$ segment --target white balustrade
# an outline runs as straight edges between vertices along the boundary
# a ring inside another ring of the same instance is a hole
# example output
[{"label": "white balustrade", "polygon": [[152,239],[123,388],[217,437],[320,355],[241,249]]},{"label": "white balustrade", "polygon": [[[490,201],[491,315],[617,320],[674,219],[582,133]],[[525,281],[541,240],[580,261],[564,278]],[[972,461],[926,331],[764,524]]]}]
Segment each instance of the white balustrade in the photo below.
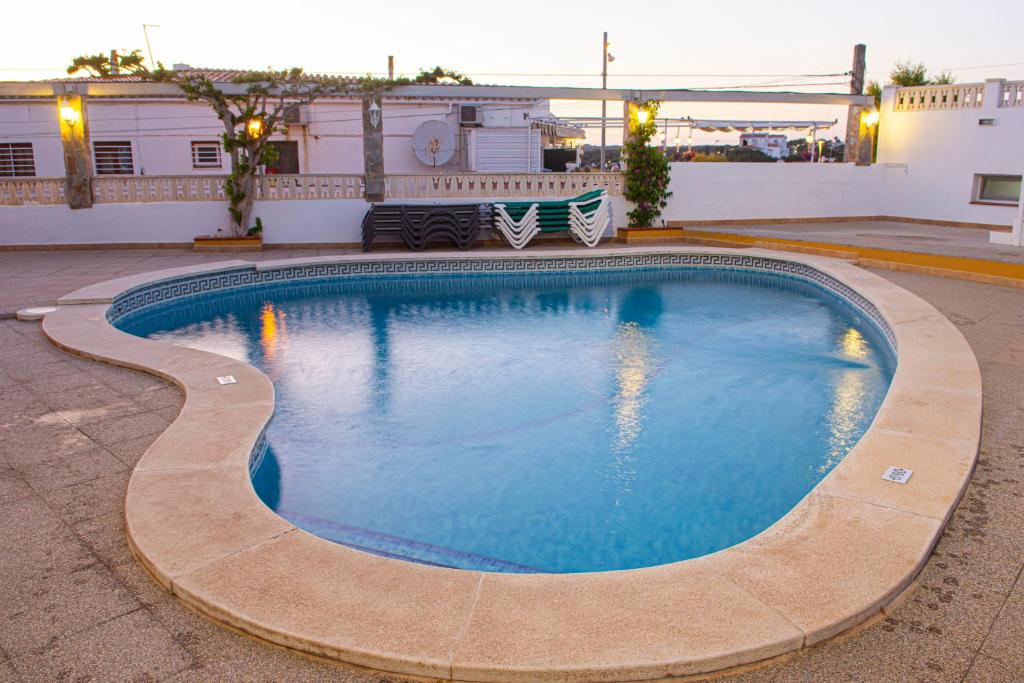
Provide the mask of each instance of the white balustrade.
[{"label": "white balustrade", "polygon": [[54,178],[0,178],[0,206],[39,205],[46,205],[65,204],[65,181],[64,177]]},{"label": "white balustrade", "polygon": [[[605,188],[610,195],[622,195],[625,177],[619,173],[530,173],[488,174],[465,173],[446,175],[387,175],[385,179],[386,199],[433,199],[535,197],[572,197],[597,188]],[[226,201],[225,175],[197,175],[193,176],[96,176],[92,178],[93,203],[97,204],[219,201]],[[256,178],[256,198],[264,201],[320,199],[361,199],[364,195],[363,175],[302,174],[296,175],[261,175]],[[63,178],[0,178],[0,206],[65,203],[65,184]]]},{"label": "white balustrade", "polygon": [[929,110],[939,110],[982,107],[983,103],[985,84],[946,84],[897,88],[895,94],[894,111],[899,112]]},{"label": "white balustrade", "polygon": [[549,173],[485,174],[468,173],[462,174],[414,175],[386,175],[386,198],[403,199],[464,198],[550,197],[570,197],[598,188],[606,189],[610,195],[621,195],[624,183],[622,175],[618,173]]},{"label": "white balustrade", "polygon": [[1008,81],[1003,84],[1002,92],[999,103],[999,107],[1024,107],[1024,81]]}]

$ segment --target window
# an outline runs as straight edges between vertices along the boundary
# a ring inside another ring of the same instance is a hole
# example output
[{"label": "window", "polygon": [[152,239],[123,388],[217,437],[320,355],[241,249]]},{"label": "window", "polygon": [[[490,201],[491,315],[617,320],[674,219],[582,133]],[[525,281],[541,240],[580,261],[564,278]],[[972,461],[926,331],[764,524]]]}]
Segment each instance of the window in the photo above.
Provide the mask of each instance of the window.
[{"label": "window", "polygon": [[36,176],[35,170],[32,143],[0,143],[0,176],[17,177]]},{"label": "window", "polygon": [[272,141],[267,144],[276,152],[277,160],[272,164],[268,164],[266,170],[267,174],[299,174],[299,168],[298,145],[297,141]]},{"label": "window", "polygon": [[97,175],[130,175],[134,174],[132,148],[130,141],[94,141],[95,171]]},{"label": "window", "polygon": [[1004,175],[976,175],[974,201],[1016,205],[1020,199],[1022,182],[1022,176]]},{"label": "window", "polygon": [[219,142],[215,141],[193,141],[191,144],[193,168],[197,169],[210,168],[222,168],[221,146]]}]

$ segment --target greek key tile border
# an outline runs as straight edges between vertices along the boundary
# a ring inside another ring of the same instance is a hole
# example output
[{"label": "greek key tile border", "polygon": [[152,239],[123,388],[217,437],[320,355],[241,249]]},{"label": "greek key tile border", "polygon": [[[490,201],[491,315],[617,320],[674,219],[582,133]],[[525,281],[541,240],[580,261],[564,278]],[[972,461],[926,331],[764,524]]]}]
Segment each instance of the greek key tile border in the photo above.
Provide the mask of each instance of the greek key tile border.
[{"label": "greek key tile border", "polygon": [[871,302],[847,285],[807,264],[782,259],[740,254],[692,253],[666,253],[524,258],[472,258],[404,259],[305,264],[262,270],[250,267],[184,277],[176,280],[145,285],[125,292],[115,298],[106,316],[112,324],[124,317],[151,307],[198,295],[272,284],[359,277],[378,278],[421,276],[454,276],[554,272],[592,272],[681,267],[738,269],[782,274],[813,283],[846,301],[872,321],[896,350],[896,338],[892,327]]}]

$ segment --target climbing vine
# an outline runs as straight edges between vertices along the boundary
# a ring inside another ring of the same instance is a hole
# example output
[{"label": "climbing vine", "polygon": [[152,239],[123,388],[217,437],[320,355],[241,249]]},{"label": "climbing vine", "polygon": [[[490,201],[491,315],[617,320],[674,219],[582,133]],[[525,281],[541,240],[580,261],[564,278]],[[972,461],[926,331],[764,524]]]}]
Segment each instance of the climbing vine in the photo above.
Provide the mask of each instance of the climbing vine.
[{"label": "climbing vine", "polygon": [[455,83],[466,85],[473,81],[458,72],[438,66],[421,72],[414,78],[381,79],[372,77],[352,78],[307,74],[300,68],[283,70],[247,71],[236,75],[227,83],[213,81],[205,70],[167,70],[160,62],[152,72],[144,66],[140,51],[113,51],[110,59],[104,53],[75,57],[67,70],[70,75],[83,70],[95,77],[110,78],[128,74],[147,80],[176,84],[190,101],[202,101],[210,106],[224,128],[221,139],[224,150],[231,158],[231,169],[225,181],[225,192],[235,235],[256,235],[262,233],[262,222],[258,217],[253,223],[251,215],[256,195],[256,177],[260,166],[274,164],[277,154],[269,139],[276,133],[285,132],[289,121],[294,119],[300,108],[326,95],[360,95],[382,91],[398,85]]},{"label": "climbing vine", "polygon": [[628,214],[629,227],[651,227],[660,216],[672,194],[668,189],[670,177],[670,167],[667,157],[657,148],[649,145],[656,132],[656,117],[660,103],[652,101],[631,109],[630,122],[630,135],[622,147],[626,163],[624,197],[635,206]]}]

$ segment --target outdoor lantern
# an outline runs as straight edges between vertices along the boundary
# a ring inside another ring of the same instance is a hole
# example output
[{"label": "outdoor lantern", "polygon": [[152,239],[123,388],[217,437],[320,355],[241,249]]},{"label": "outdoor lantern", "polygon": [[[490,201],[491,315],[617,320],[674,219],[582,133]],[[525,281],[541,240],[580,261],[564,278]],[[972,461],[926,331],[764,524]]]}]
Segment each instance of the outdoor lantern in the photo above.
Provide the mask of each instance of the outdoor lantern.
[{"label": "outdoor lantern", "polygon": [[646,124],[649,118],[649,113],[648,109],[644,106],[639,106],[637,113],[637,119],[639,124],[642,125]]},{"label": "outdoor lantern", "polygon": [[65,104],[60,107],[60,114],[61,118],[67,126],[72,127],[79,121],[79,113],[74,107],[69,104]]},{"label": "outdoor lantern", "polygon": [[246,125],[246,129],[247,133],[250,138],[259,138],[263,131],[263,122],[261,118],[256,117],[249,119]]},{"label": "outdoor lantern", "polygon": [[870,127],[877,125],[879,121],[880,115],[878,111],[874,109],[867,113],[864,119],[866,125]]},{"label": "outdoor lantern", "polygon": [[374,129],[378,128],[381,118],[381,107],[374,101],[372,101],[368,109],[371,127]]}]

